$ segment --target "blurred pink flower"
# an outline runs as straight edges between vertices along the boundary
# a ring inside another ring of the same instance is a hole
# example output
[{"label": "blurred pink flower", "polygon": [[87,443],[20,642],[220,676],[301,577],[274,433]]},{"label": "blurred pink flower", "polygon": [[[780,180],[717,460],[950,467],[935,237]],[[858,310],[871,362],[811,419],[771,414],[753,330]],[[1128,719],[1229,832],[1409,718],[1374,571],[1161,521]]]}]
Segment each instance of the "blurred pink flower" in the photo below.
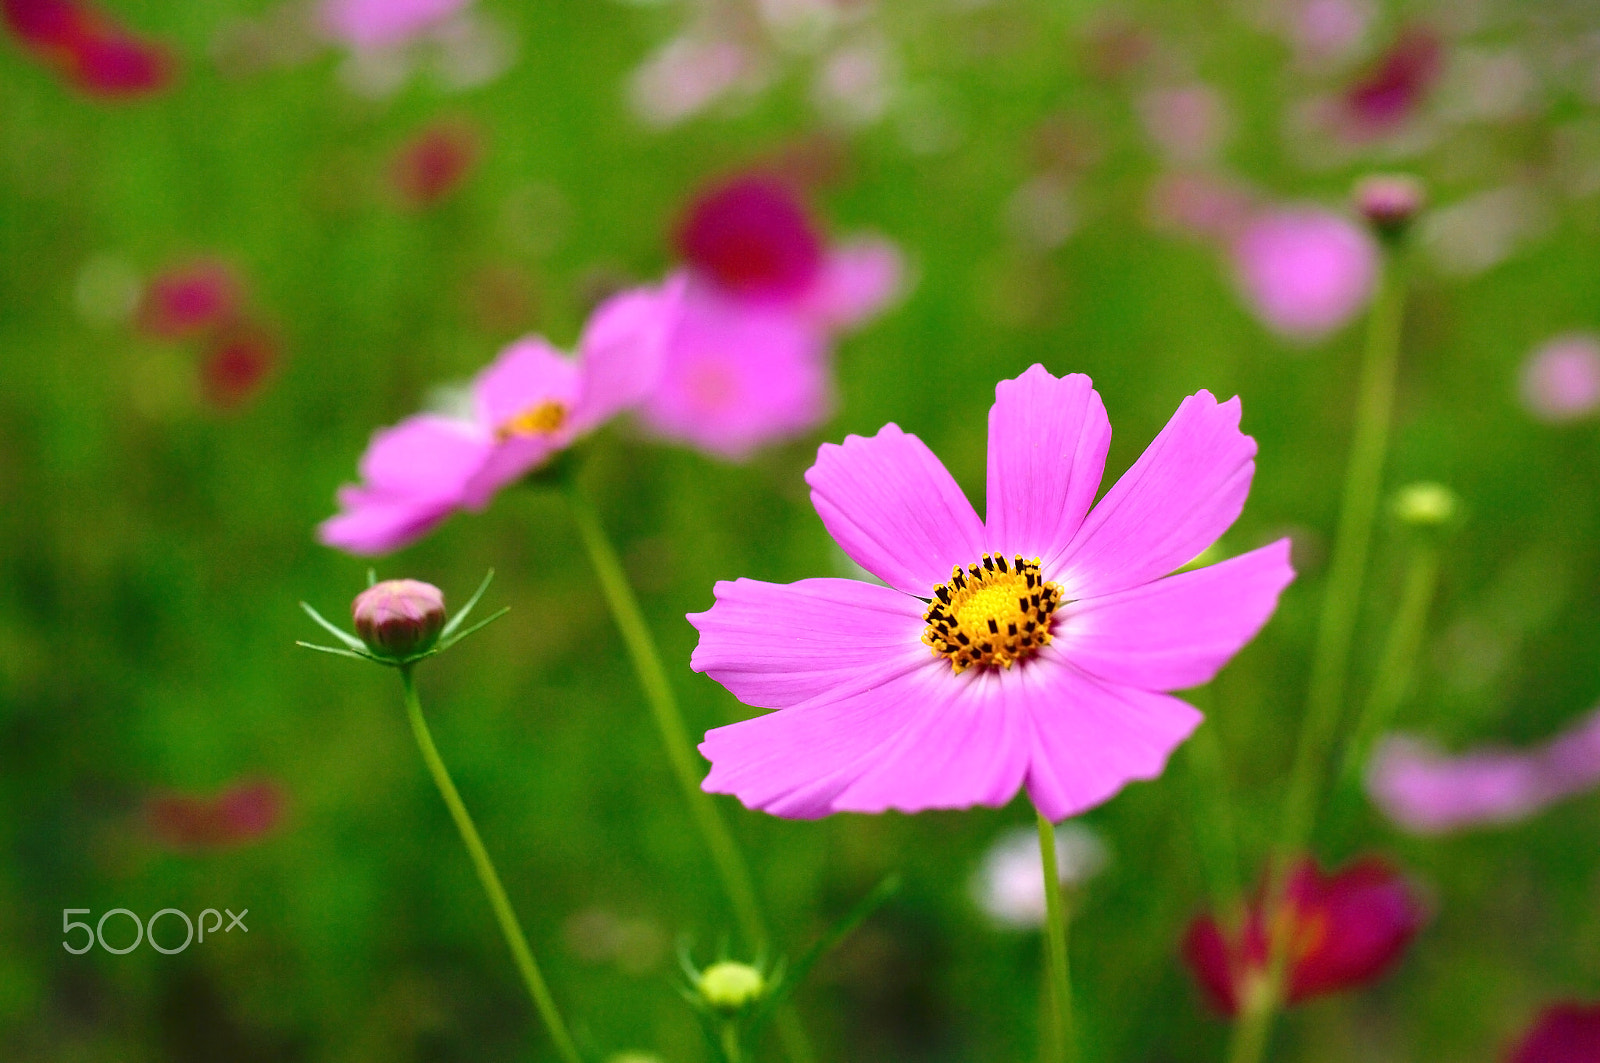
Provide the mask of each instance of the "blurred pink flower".
[{"label": "blurred pink flower", "polygon": [[1253,208],[1253,195],[1236,181],[1202,172],[1174,172],[1158,176],[1150,187],[1147,200],[1151,223],[1158,228],[1174,230],[1200,239],[1232,241],[1248,222]]},{"label": "blurred pink flower", "polygon": [[1211,1004],[1224,1015],[1237,1016],[1248,994],[1267,975],[1274,933],[1290,935],[1287,1003],[1292,1005],[1314,997],[1358,987],[1381,977],[1396,964],[1425,921],[1425,910],[1403,877],[1380,861],[1367,857],[1336,873],[1324,874],[1310,858],[1299,861],[1288,884],[1286,910],[1270,929],[1262,901],[1251,903],[1240,928],[1229,934],[1212,915],[1201,915],[1190,924],[1183,946],[1183,957]]},{"label": "blurred pink flower", "polygon": [[1202,82],[1174,87],[1155,89],[1144,94],[1139,101],[1139,110],[1147,134],[1170,164],[1190,166],[1210,161],[1219,151],[1229,131],[1230,117],[1225,100],[1217,90]]},{"label": "blurred pink flower", "polygon": [[137,327],[149,336],[167,340],[187,339],[222,326],[235,319],[243,303],[243,286],[232,269],[224,263],[213,259],[202,259],[167,268],[155,275],[148,284],[137,314]]},{"label": "blurred pink flower", "polygon": [[173,80],[176,64],[170,52],[163,46],[132,35],[98,8],[71,0],[0,0],[0,15],[13,34],[36,55],[57,68],[66,79],[87,94],[106,99],[122,99],[148,95],[166,88]]},{"label": "blurred pink flower", "polygon": [[1414,25],[1403,29],[1370,70],[1348,87],[1340,99],[1343,131],[1353,139],[1362,140],[1384,136],[1395,131],[1414,115],[1438,82],[1444,68],[1444,42],[1437,32],[1426,26]]},{"label": "blurred pink flower", "polygon": [[732,92],[757,90],[766,80],[762,62],[756,51],[730,36],[709,32],[691,32],[670,41],[633,73],[629,95],[634,110],[645,122],[660,127],[671,126],[696,114]]},{"label": "blurred pink flower", "polygon": [[166,848],[181,851],[204,851],[239,845],[260,839],[274,831],[282,823],[285,800],[282,789],[275,781],[236,782],[214,795],[164,793],[153,796],[145,803],[144,818],[153,837]]},{"label": "blurred pink flower", "polygon": [[702,284],[691,284],[685,292],[682,314],[669,342],[662,376],[639,410],[641,422],[658,437],[688,442],[713,455],[732,461],[743,461],[762,446],[806,432],[828,416],[832,395],[826,335],[804,318],[780,307],[748,304]]},{"label": "blurred pink flower", "polygon": [[324,30],[333,38],[357,49],[370,50],[398,46],[440,25],[471,4],[472,0],[321,0],[320,21]]},{"label": "blurred pink flower", "polygon": [[1280,335],[1297,340],[1314,340],[1337,330],[1363,309],[1373,294],[1381,259],[1374,241],[1366,230],[1346,216],[1315,207],[1284,207],[1259,213],[1234,239],[1231,250],[1237,280],[1248,305],[1263,324]]},{"label": "blurred pink flower", "polygon": [[518,480],[640,398],[653,386],[659,374],[663,344],[680,311],[681,283],[672,282],[658,289],[632,289],[610,298],[593,313],[579,341],[576,357],[570,359],[541,337],[529,336],[507,347],[472,385],[473,412],[467,419],[422,413],[376,434],[359,464],[363,483],[342,487],[338,494],[340,512],[319,526],[319,539],[326,544],[356,554],[385,554],[419,540],[457,509],[482,510],[502,487]]},{"label": "blurred pink flower", "polygon": [[275,336],[267,330],[250,324],[240,324],[221,331],[208,343],[202,356],[201,369],[202,395],[210,405],[222,412],[241,408],[258,395],[269,381],[279,362],[279,345]]},{"label": "blurred pink flower", "polygon": [[480,138],[472,126],[460,121],[447,120],[430,124],[405,143],[392,158],[389,175],[390,182],[403,205],[415,209],[423,209],[437,204],[460,186],[470,174],[481,154]]},{"label": "blurred pink flower", "polygon": [[746,579],[717,583],[712,609],[689,617],[701,636],[690,662],[747,704],[777,711],[708,732],[699,750],[714,766],[702,785],[709,792],[734,794],[749,807],[787,818],[1007,804],[1023,786],[1043,814],[1055,822],[1110,799],[1130,781],[1159,777],[1170,753],[1199,723],[1199,712],[1165,692],[1204,684],[1265,624],[1292,575],[1286,540],[1195,572],[1167,575],[1209,546],[1239,516],[1253,477],[1255,442],[1240,432],[1238,399],[1220,405],[1207,391],[1189,397],[1139,460],[1093,508],[1112,431],[1100,399],[1085,375],[1057,378],[1037,364],[1016,379],[999,383],[989,421],[988,520],[981,520],[943,465],[921,441],[890,423],[875,436],[824,445],[806,476],[819,517],[847,555],[886,584],[819,578],[783,586]]},{"label": "blurred pink flower", "polygon": [[1588,333],[1573,333],[1555,337],[1539,347],[1524,364],[1521,371],[1520,390],[1524,406],[1537,418],[1551,422],[1571,421],[1587,417],[1600,408],[1600,339]]},{"label": "blurred pink flower", "polygon": [[1299,0],[1292,4],[1288,26],[1289,35],[1302,62],[1318,65],[1338,60],[1351,52],[1364,38],[1375,13],[1367,0]]},{"label": "blurred pink flower", "polygon": [[1528,817],[1557,802],[1600,785],[1600,710],[1595,710],[1559,736],[1526,751],[1490,746],[1453,757],[1420,740],[1402,736],[1388,737],[1375,752],[1368,771],[1367,788],[1377,806],[1401,827],[1419,834],[1439,834],[1474,826],[1511,823]]},{"label": "blurred pink flower", "polygon": [[1600,1059],[1600,1004],[1584,1004],[1570,1000],[1547,1007],[1539,1016],[1533,1028],[1507,1057],[1507,1063],[1597,1063]]},{"label": "blurred pink flower", "polygon": [[640,405],[641,423],[662,438],[684,442],[727,460],[743,460],[763,446],[799,435],[821,423],[831,411],[831,336],[856,326],[896,297],[904,272],[898,251],[884,240],[865,238],[826,248],[796,192],[781,177],[749,173],[714,187],[694,203],[678,230],[677,242],[687,262],[683,313],[667,342],[659,383]]}]

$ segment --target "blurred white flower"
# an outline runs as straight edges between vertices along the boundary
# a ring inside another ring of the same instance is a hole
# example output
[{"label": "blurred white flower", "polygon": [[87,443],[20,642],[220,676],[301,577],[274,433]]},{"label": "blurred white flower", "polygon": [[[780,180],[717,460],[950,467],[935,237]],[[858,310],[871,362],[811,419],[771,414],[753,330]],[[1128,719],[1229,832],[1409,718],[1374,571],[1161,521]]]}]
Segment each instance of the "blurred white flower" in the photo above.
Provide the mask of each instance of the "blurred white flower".
[{"label": "blurred white flower", "polygon": [[704,36],[691,32],[672,39],[636,69],[629,82],[629,98],[635,113],[648,124],[659,127],[672,126],[704,110],[731,92],[753,93],[766,83],[765,64],[749,47],[728,37]]},{"label": "blurred white flower", "polygon": [[[1025,929],[1043,926],[1046,918],[1045,887],[1038,833],[1033,827],[1010,829],[1001,834],[990,847],[972,880],[972,892],[977,905],[999,925],[1016,929]],[[1062,885],[1069,887],[1081,886],[1100,872],[1108,861],[1107,849],[1097,834],[1081,822],[1069,821],[1055,827],[1057,864]]]},{"label": "blurred white flower", "polygon": [[896,66],[893,56],[884,39],[875,35],[843,44],[825,57],[819,65],[813,91],[814,102],[823,115],[845,126],[865,126],[877,121],[885,115],[894,99]]}]

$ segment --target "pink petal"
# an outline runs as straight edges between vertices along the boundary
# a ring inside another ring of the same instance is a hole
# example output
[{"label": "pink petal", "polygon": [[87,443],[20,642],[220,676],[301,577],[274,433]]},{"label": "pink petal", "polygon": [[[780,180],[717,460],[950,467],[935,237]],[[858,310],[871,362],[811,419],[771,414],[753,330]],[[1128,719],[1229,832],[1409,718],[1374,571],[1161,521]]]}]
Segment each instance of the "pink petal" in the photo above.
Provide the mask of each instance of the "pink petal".
[{"label": "pink petal", "polygon": [[469,4],[472,0],[322,0],[319,16],[324,30],[332,37],[357,48],[370,49],[398,45],[429,30]]},{"label": "pink petal", "polygon": [[1077,666],[1103,680],[1150,690],[1170,691],[1203,685],[1256,634],[1275,610],[1279,594],[1295,576],[1289,560],[1288,538],[1234,558],[1199,570],[1178,574],[1110,595],[1071,602],[1061,610],[1054,628],[1055,646]]},{"label": "pink petal", "polygon": [[999,383],[989,417],[987,504],[987,527],[990,546],[1008,555],[1020,554],[1026,558],[1047,556],[1073,540],[1098,491],[1112,432],[1104,407],[1089,378],[1078,373],[1058,379],[1037,363],[1019,377]]},{"label": "pink petal", "polygon": [[1169,755],[1203,719],[1194,707],[1167,695],[1104,682],[1075,670],[1053,643],[1025,666],[1014,668],[1009,674],[1020,679],[1033,729],[1033,753],[1026,780],[1028,792],[1037,808],[1055,823],[1105,802],[1131,781],[1157,778],[1164,770]]},{"label": "pink petal", "polygon": [[889,588],[854,580],[821,578],[783,585],[745,579],[715,584],[716,603],[710,610],[687,617],[701,633],[690,667],[708,674],[746,704],[771,709],[784,708],[846,685],[852,676],[881,664],[905,662],[908,668],[925,664],[932,654],[921,642],[923,602]]},{"label": "pink petal", "polygon": [[816,462],[806,474],[814,506],[829,532],[850,557],[891,586],[925,598],[936,585],[949,579],[954,566],[979,560],[985,549],[985,532],[973,508],[947,470],[919,438],[890,423],[872,437],[848,436],[842,445],[822,444]]},{"label": "pink petal", "polygon": [[521,414],[546,403],[560,403],[570,413],[576,405],[582,390],[582,375],[578,364],[539,336],[528,336],[510,345],[476,378],[473,388],[477,417],[485,429],[492,431]]},{"label": "pink petal", "polygon": [[376,432],[359,465],[362,478],[371,487],[385,492],[410,494],[435,498],[454,497],[484,459],[490,444],[487,438],[470,423],[424,413],[408,419],[393,427]]},{"label": "pink petal", "polygon": [[645,398],[656,385],[661,373],[665,344],[680,320],[685,282],[677,276],[658,288],[639,288],[621,292],[602,303],[591,315],[578,345],[583,377],[583,391],[571,418],[574,432],[583,433]]},{"label": "pink petal", "polygon": [[859,326],[882,310],[901,293],[905,277],[904,258],[892,242],[879,238],[862,238],[843,244],[829,252],[815,281],[801,301],[802,311],[827,330],[848,330]]},{"label": "pink petal", "polygon": [[733,793],[748,807],[788,818],[814,818],[840,811],[880,812],[891,808],[906,812],[1005,803],[1016,791],[1026,760],[1026,725],[1002,697],[994,675],[973,671],[957,677],[944,661],[927,658],[905,671],[897,665],[861,670],[848,685],[789,708],[709,732],[699,749],[714,765],[703,786],[708,792]]},{"label": "pink petal", "polygon": [[405,495],[386,495],[357,488],[346,488],[340,492],[341,512],[319,525],[317,537],[324,544],[360,556],[374,556],[390,553],[422,538],[450,515],[454,508],[449,500]]},{"label": "pink petal", "polygon": [[725,460],[743,461],[761,448],[809,431],[826,419],[832,404],[832,386],[826,338],[813,324],[783,306],[766,301],[737,299],[712,291],[705,284],[692,284],[684,295],[681,315],[668,341],[659,379],[639,410],[640,419],[655,436],[686,443]]},{"label": "pink petal", "polygon": [[1205,390],[1186,398],[1160,434],[1093,510],[1069,546],[1044,566],[1048,577],[1062,584],[1068,600],[1099,596],[1134,587],[1170,573],[1205,550],[1236,520],[1244,505],[1254,472],[1255,441],[1239,431],[1240,405],[1237,396],[1221,405]]}]

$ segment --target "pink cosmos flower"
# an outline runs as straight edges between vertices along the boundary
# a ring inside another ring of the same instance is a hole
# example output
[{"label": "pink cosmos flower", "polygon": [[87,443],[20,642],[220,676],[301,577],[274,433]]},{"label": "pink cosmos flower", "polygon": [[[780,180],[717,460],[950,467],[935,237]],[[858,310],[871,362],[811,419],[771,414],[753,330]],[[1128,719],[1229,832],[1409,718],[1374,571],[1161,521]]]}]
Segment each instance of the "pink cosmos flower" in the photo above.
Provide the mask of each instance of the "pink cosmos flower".
[{"label": "pink cosmos flower", "polygon": [[340,512],[319,526],[320,541],[352,553],[368,555],[391,552],[420,539],[458,509],[482,510],[501,488],[521,478],[643,396],[658,377],[663,342],[678,314],[682,285],[671,283],[658,289],[633,289],[610,298],[595,311],[581,336],[575,358],[569,358],[541,337],[527,337],[506,348],[472,385],[472,415],[464,419],[424,413],[376,434],[360,462],[362,482],[339,489]]},{"label": "pink cosmos flower", "polygon": [[899,254],[887,241],[863,238],[828,249],[794,189],[783,178],[748,173],[716,187],[695,202],[678,231],[677,242],[688,264],[682,317],[667,344],[660,381],[639,409],[642,423],[659,437],[688,443],[725,460],[743,460],[765,445],[802,434],[819,424],[831,412],[831,337],[861,323],[897,295],[903,271]]},{"label": "pink cosmos flower", "polygon": [[320,10],[320,23],[330,36],[357,49],[370,50],[400,45],[442,24],[470,4],[473,0],[323,0]]},{"label": "pink cosmos flower", "polygon": [[[1288,1002],[1292,1005],[1310,998],[1360,986],[1383,976],[1400,958],[1425,921],[1425,911],[1403,878],[1383,863],[1370,857],[1328,876],[1309,859],[1300,862],[1289,883],[1285,917],[1278,920],[1277,932],[1292,935],[1289,945]],[[1184,958],[1212,1005],[1224,1015],[1236,1016],[1245,997],[1266,977],[1272,945],[1262,904],[1252,904],[1239,930],[1229,935],[1210,914],[1199,917],[1190,925],[1183,947]]]},{"label": "pink cosmos flower", "polygon": [[167,87],[173,79],[176,65],[170,52],[163,46],[132,35],[96,7],[73,0],[0,0],[0,17],[22,43],[59,70],[66,79],[87,94],[105,99],[125,99],[147,95]]},{"label": "pink cosmos flower", "polygon": [[1409,26],[1400,32],[1388,50],[1381,55],[1373,68],[1346,90],[1341,100],[1347,134],[1356,139],[1369,139],[1389,134],[1402,125],[1415,113],[1439,80],[1444,70],[1445,44],[1433,29],[1423,26]]},{"label": "pink cosmos flower", "polygon": [[138,328],[147,335],[166,340],[187,339],[223,326],[235,319],[243,302],[243,286],[233,270],[223,262],[207,259],[171,267],[160,272],[150,281],[140,305],[137,320]]},{"label": "pink cosmos flower", "polygon": [[429,125],[405,143],[394,156],[390,165],[389,180],[402,204],[414,210],[433,206],[451,194],[466,180],[482,154],[480,137],[473,127],[459,121],[441,121]]},{"label": "pink cosmos flower", "polygon": [[1250,308],[1268,328],[1288,338],[1309,341],[1325,336],[1345,324],[1368,303],[1373,293],[1379,268],[1379,253],[1371,236],[1357,223],[1337,213],[1311,207],[1292,207],[1263,212],[1247,225],[1233,242],[1232,255],[1239,286]]},{"label": "pink cosmos flower", "polygon": [[1521,370],[1521,396],[1524,406],[1539,419],[1554,423],[1577,420],[1592,414],[1600,407],[1600,339],[1584,332],[1557,337],[1545,343],[1528,358]]},{"label": "pink cosmos flower", "polygon": [[1161,434],[1091,512],[1111,435],[1104,408],[1086,375],[1057,378],[1037,364],[1019,378],[999,383],[989,421],[987,520],[981,520],[944,466],[920,440],[890,423],[875,436],[824,445],[806,477],[818,515],[845,553],[888,586],[826,577],[783,586],[746,579],[716,584],[714,607],[689,618],[701,634],[691,662],[749,705],[778,711],[708,732],[700,750],[713,764],[704,789],[735,795],[749,807],[792,818],[1006,804],[1023,786],[1046,817],[1061,820],[1111,798],[1130,780],[1154,778],[1202,717],[1168,692],[1206,683],[1264,624],[1292,575],[1286,539],[1212,567],[1168,576],[1215,541],[1238,518],[1253,478],[1255,441],[1239,432],[1239,400],[1220,404],[1204,390],[1186,399]]},{"label": "pink cosmos flower", "polygon": [[1507,1057],[1507,1063],[1596,1063],[1600,1058],[1600,1004],[1586,1004],[1570,1001],[1550,1006],[1541,1013],[1534,1027]]},{"label": "pink cosmos flower", "polygon": [[285,799],[281,787],[272,781],[237,782],[213,795],[163,793],[152,797],[145,803],[144,816],[151,834],[166,848],[182,851],[210,850],[248,843],[268,835],[280,825],[284,812]]},{"label": "pink cosmos flower", "polygon": [[1529,817],[1556,802],[1600,786],[1600,710],[1595,710],[1559,736],[1523,752],[1501,747],[1481,748],[1453,758],[1421,740],[1396,736],[1386,739],[1374,754],[1366,785],[1375,803],[1397,824],[1415,833],[1438,834],[1473,826],[1514,822]]}]

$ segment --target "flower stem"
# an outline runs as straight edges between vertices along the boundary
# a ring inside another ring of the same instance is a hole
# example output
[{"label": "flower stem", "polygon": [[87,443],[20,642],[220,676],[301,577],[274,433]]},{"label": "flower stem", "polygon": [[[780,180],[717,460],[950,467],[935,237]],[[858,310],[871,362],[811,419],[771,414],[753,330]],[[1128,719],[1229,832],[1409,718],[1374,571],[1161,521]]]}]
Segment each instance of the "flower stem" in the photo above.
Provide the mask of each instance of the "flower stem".
[{"label": "flower stem", "polygon": [[[1352,443],[1314,653],[1305,715],[1291,769],[1278,842],[1272,858],[1266,894],[1267,925],[1271,926],[1284,899],[1294,858],[1308,845],[1345,700],[1349,663],[1388,447],[1401,342],[1406,279],[1400,254],[1391,252],[1369,316]],[[1268,1041],[1287,967],[1286,951],[1291,934],[1273,934],[1265,989],[1261,1001],[1236,1024],[1229,1058],[1234,1063],[1258,1063]]]},{"label": "flower stem", "polygon": [[1054,826],[1044,814],[1036,810],[1047,911],[1047,949],[1052,995],[1053,1049],[1046,1057],[1056,1063],[1074,1063],[1076,1057],[1071,988],[1067,944],[1068,919],[1062,894],[1056,848]]},{"label": "flower stem", "polygon": [[[711,795],[702,790],[697,755],[673,691],[661,663],[660,655],[623,567],[592,503],[574,478],[567,479],[567,493],[571,511],[614,618],[630,654],[672,768],[714,864],[744,938],[758,956],[767,954],[771,940],[756,896],[750,871]],[[792,1063],[809,1063],[812,1053],[793,1006],[787,1003],[777,1013],[776,1026]]]},{"label": "flower stem", "polygon": [[421,754],[456,825],[534,1004],[561,1058],[567,1063],[582,1063],[582,1058],[546,984],[491,859],[435,745],[423,715],[410,667],[402,666],[400,670],[407,711]]},{"label": "flower stem", "polygon": [[1428,616],[1437,587],[1440,565],[1439,547],[1433,541],[1422,541],[1414,546],[1401,595],[1389,632],[1377,673],[1355,730],[1346,745],[1337,784],[1341,790],[1355,786],[1372,747],[1381,733],[1387,729],[1405,699],[1427,627]]}]

